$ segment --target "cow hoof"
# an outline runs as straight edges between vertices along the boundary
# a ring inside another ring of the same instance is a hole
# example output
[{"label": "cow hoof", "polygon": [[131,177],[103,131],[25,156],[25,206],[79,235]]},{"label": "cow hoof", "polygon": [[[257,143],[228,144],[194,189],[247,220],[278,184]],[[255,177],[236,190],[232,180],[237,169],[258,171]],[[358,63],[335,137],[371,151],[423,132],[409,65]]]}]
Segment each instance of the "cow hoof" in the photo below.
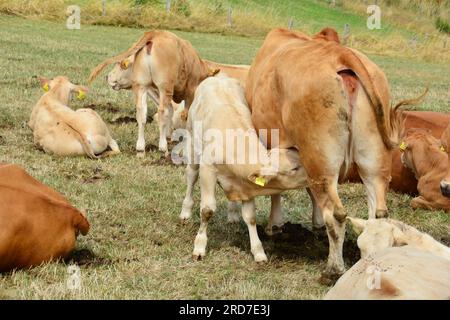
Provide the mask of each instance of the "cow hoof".
[{"label": "cow hoof", "polygon": [[263,251],[263,253],[256,254],[254,257],[256,263],[266,263],[268,260],[266,255]]},{"label": "cow hoof", "polygon": [[267,236],[272,237],[276,235],[281,234],[283,231],[283,227],[282,225],[280,226],[275,225],[270,228],[269,225],[265,230],[265,232]]},{"label": "cow hoof", "polygon": [[195,254],[195,252],[192,256],[193,261],[201,261],[203,259],[204,255],[199,254]]},{"label": "cow hoof", "polygon": [[323,271],[318,281],[319,283],[325,286],[333,286],[342,275],[345,272]]},{"label": "cow hoof", "polygon": [[137,151],[137,155],[136,153],[137,158],[142,158],[140,159],[145,158],[145,151]]},{"label": "cow hoof", "polygon": [[184,226],[188,224],[189,220],[189,218],[180,218],[180,224]]},{"label": "cow hoof", "polygon": [[387,210],[383,210],[379,209],[380,210],[376,210],[376,218],[388,218],[389,214],[388,216],[388,212]]}]

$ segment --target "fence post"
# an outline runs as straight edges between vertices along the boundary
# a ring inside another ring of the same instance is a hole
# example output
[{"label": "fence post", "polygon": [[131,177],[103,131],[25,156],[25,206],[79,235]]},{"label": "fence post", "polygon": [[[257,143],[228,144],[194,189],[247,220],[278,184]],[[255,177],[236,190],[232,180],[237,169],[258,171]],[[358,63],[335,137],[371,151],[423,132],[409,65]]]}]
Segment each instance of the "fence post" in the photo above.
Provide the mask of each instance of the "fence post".
[{"label": "fence post", "polygon": [[231,27],[233,26],[232,15],[232,9],[233,8],[229,7],[227,17],[227,24],[230,28]]},{"label": "fence post", "polygon": [[166,4],[165,7],[167,12],[170,12],[171,6],[171,0],[166,0]]},{"label": "fence post", "polygon": [[343,42],[345,46],[347,44],[350,33],[350,26],[347,22],[344,27]]},{"label": "fence post", "polygon": [[288,29],[291,30],[293,29],[294,21],[293,17],[291,17],[288,22]]},{"label": "fence post", "polygon": [[105,16],[106,14],[106,0],[102,0],[102,16]]}]

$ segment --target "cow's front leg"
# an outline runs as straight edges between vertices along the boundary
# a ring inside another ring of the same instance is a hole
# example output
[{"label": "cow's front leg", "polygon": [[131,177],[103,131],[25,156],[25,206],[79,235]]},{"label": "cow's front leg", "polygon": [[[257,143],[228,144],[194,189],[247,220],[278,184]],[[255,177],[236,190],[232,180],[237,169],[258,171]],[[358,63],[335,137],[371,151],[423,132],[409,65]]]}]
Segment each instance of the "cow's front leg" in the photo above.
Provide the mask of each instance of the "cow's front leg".
[{"label": "cow's front leg", "polygon": [[282,232],[282,227],[284,223],[283,220],[283,216],[281,204],[281,194],[271,195],[271,210],[268,224],[265,231],[267,235],[272,236],[274,235]]},{"label": "cow's front leg", "polygon": [[193,194],[195,184],[198,178],[199,170],[199,166],[194,164],[188,164],[186,167],[186,181],[187,187],[186,194],[182,206],[182,210],[180,216],[181,223],[185,224],[192,216],[192,209],[194,205]]},{"label": "cow's front leg", "polygon": [[133,89],[135,97],[136,103],[136,118],[138,125],[138,139],[136,144],[136,148],[137,152],[145,152],[145,126],[147,118],[147,93],[145,88],[139,87],[134,87]]},{"label": "cow's front leg", "polygon": [[200,166],[200,177],[201,199],[200,211],[201,217],[201,221],[199,229],[194,242],[193,259],[196,260],[200,260],[204,257],[206,253],[207,237],[207,229],[208,223],[210,219],[214,213],[216,209],[215,188],[217,182],[217,178],[215,168],[210,166]]},{"label": "cow's front leg", "polygon": [[256,224],[255,203],[253,199],[249,201],[242,201],[242,215],[244,220],[247,225],[249,233],[251,249],[253,255],[256,262],[267,262],[267,257],[265,253],[257,232]]}]

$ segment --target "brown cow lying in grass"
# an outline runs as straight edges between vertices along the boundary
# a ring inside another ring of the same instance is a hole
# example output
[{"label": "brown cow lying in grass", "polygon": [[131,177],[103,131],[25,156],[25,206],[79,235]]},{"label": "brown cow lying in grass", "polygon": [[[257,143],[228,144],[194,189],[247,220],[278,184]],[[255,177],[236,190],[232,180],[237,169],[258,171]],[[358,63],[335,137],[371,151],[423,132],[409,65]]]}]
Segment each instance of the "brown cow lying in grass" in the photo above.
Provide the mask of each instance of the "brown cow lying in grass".
[{"label": "brown cow lying in grass", "polygon": [[73,251],[78,233],[85,235],[89,232],[89,224],[85,216],[68,202],[61,194],[42,184],[30,176],[20,167],[10,164],[0,164],[0,273],[17,268],[26,268],[39,265],[44,262],[60,258],[65,258]]},{"label": "brown cow lying in grass", "polygon": [[324,299],[448,299],[450,295],[450,249],[437,241],[430,236],[402,222],[391,219],[374,219],[366,220],[355,218],[348,218],[352,225],[354,230],[359,236],[357,242],[361,252],[362,259],[344,274],[327,294]]},{"label": "brown cow lying in grass", "polygon": [[444,150],[446,150],[448,156],[448,160],[447,171],[443,179],[440,184],[441,192],[445,197],[450,198],[450,123],[449,125],[446,129],[442,135],[441,140]]},{"label": "brown cow lying in grass", "polygon": [[403,151],[401,159],[405,166],[411,169],[418,181],[418,186],[419,196],[410,201],[413,208],[438,209],[450,210],[450,199],[442,195],[440,185],[446,174],[448,169],[448,155],[440,140],[433,137],[430,130],[420,129],[409,129],[406,134],[400,148]]},{"label": "brown cow lying in grass", "polygon": [[107,65],[119,62],[123,69],[128,69],[130,61],[128,57],[132,57],[131,75],[132,81],[131,85],[135,98],[137,111],[138,133],[138,140],[136,146],[137,152],[145,152],[145,145],[144,128],[147,117],[147,95],[158,101],[159,133],[159,149],[164,152],[168,151],[166,138],[170,132],[170,125],[173,112],[171,102],[181,103],[185,99],[184,119],[194,98],[194,92],[199,83],[208,77],[214,75],[219,70],[211,70],[205,62],[201,60],[197,52],[190,43],[167,31],[151,31],[145,33],[133,46],[123,53],[104,61],[93,70],[89,78],[90,83]]},{"label": "brown cow lying in grass", "polygon": [[[120,153],[117,143],[111,136],[107,126],[96,112],[90,109],[79,109],[75,111],[71,109],[68,105],[72,95],[76,94],[79,99],[83,98],[88,90],[86,87],[72,84],[67,77],[59,76],[51,80],[44,78],[40,78],[40,82],[46,93],[42,96],[34,107],[28,125],[33,131],[35,144],[46,152],[61,156],[84,155],[94,158],[103,153],[103,156]],[[104,153],[109,147],[112,151]]]}]

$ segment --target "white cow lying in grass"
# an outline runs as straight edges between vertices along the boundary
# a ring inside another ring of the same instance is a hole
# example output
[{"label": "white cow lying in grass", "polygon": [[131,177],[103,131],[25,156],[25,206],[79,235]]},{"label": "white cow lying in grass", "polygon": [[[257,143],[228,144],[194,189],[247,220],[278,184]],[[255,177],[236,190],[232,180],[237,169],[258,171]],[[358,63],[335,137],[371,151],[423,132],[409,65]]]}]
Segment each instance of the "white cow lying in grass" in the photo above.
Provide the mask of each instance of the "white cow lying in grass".
[{"label": "white cow lying in grass", "polygon": [[[307,182],[305,173],[299,162],[298,150],[273,149],[269,152],[259,140],[251,120],[251,115],[245,99],[243,89],[237,80],[222,76],[216,76],[204,80],[196,90],[195,98],[189,112],[187,128],[191,133],[192,139],[187,139],[187,146],[190,162],[186,167],[187,190],[182,209],[181,218],[187,218],[192,215],[193,199],[193,188],[199,174],[201,191],[201,224],[195,240],[193,259],[200,259],[205,256],[207,241],[207,236],[206,232],[208,223],[216,209],[215,187],[218,182],[230,201],[242,201],[242,216],[248,227],[252,252],[256,262],[266,261],[267,259],[256,229],[255,207],[254,200],[255,196],[278,194],[283,190],[304,187]],[[226,138],[230,134],[236,134],[246,140],[241,149],[236,148],[239,144],[229,147],[234,138]],[[259,155],[252,164],[250,160],[259,150]],[[239,157],[244,160],[237,165]],[[200,124],[202,133],[197,131]],[[231,209],[236,209],[235,205],[231,204]],[[278,159],[278,169],[275,165]]]},{"label": "white cow lying in grass", "polygon": [[[68,107],[69,101],[74,93],[80,99],[84,98],[88,90],[86,87],[72,84],[67,77],[59,76],[51,80],[44,78],[40,78],[41,85],[46,92],[39,100],[32,110],[31,116],[28,125],[33,131],[35,144],[46,152],[61,156],[84,155],[94,158],[103,153],[103,156],[120,153],[117,143],[111,136],[107,126],[96,112],[90,109],[79,109],[75,111]],[[111,151],[104,153],[109,147]]]},{"label": "white cow lying in grass", "polygon": [[349,218],[356,233],[360,234],[358,240],[358,246],[361,251],[362,258],[338,280],[334,287],[327,294],[324,299],[450,299],[450,249],[429,236],[408,225],[396,220],[390,219],[365,220],[353,218]]}]

